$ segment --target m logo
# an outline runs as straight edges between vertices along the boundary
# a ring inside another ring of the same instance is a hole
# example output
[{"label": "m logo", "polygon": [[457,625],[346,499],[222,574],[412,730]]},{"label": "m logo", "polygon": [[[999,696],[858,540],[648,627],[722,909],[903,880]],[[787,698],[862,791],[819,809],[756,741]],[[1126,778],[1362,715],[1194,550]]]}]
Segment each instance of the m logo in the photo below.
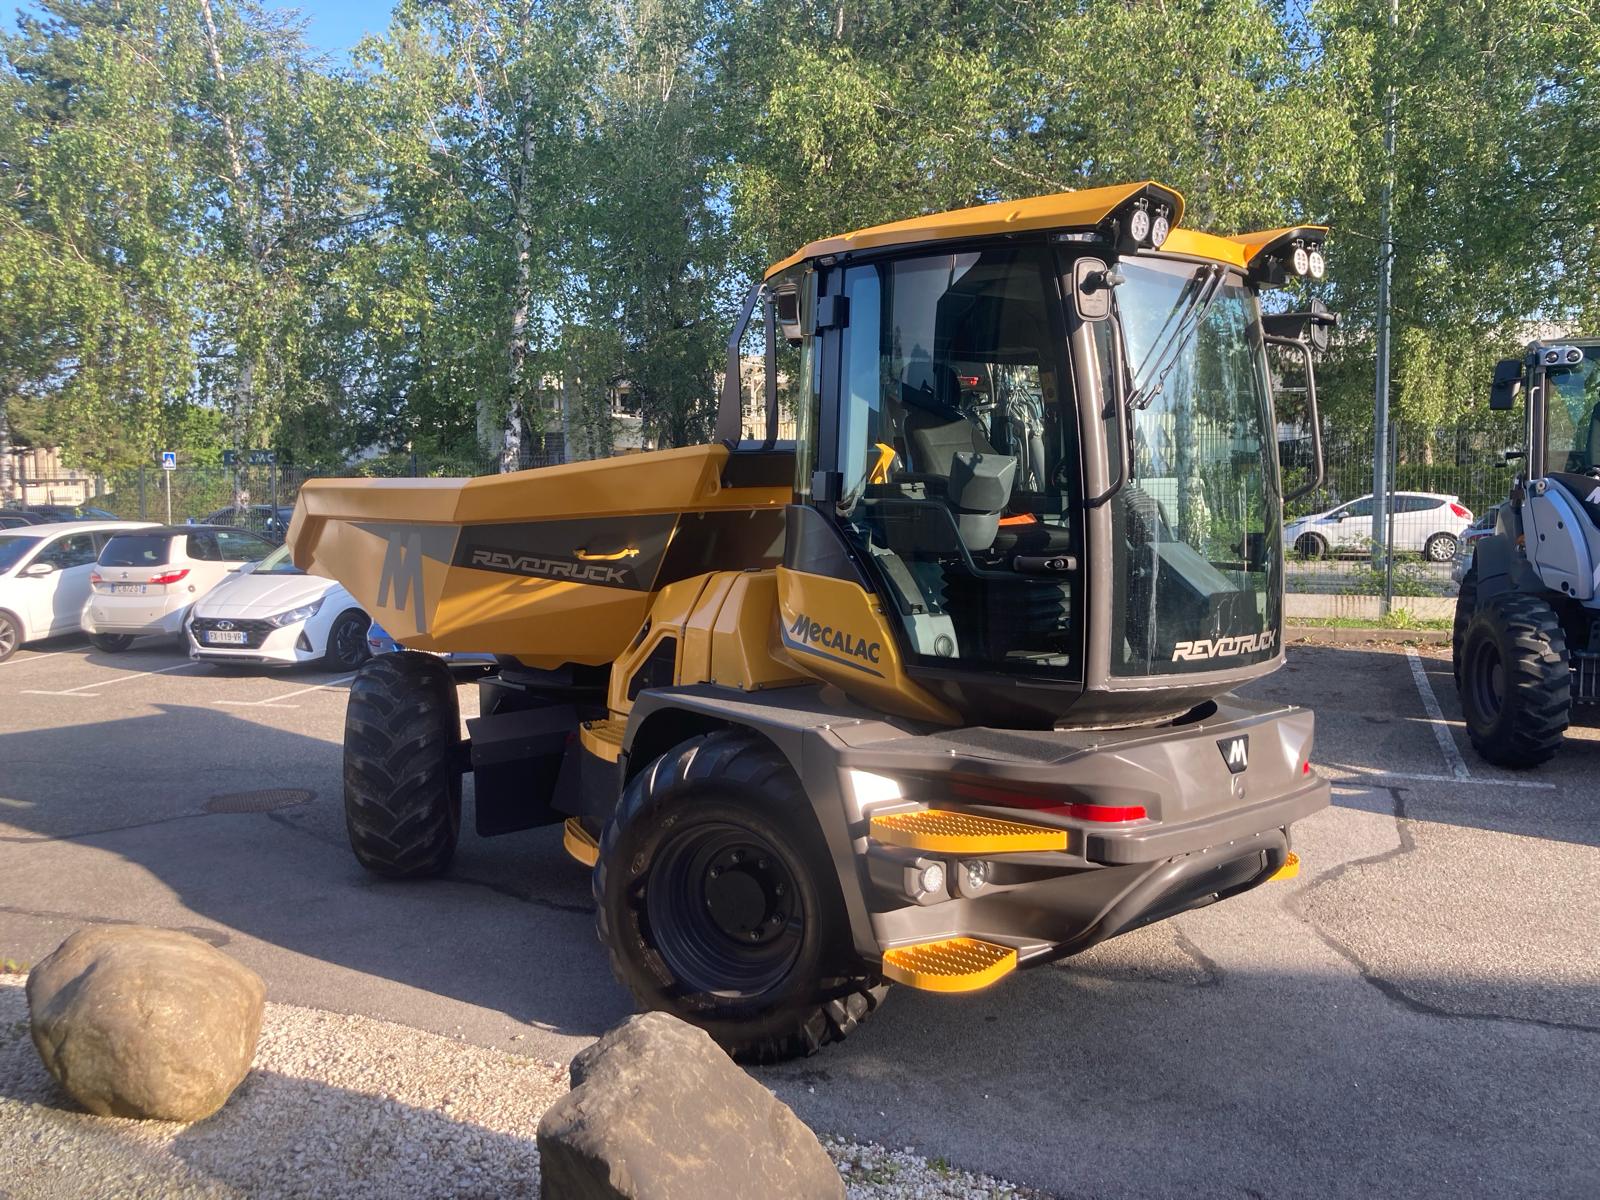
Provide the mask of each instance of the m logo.
[{"label": "m logo", "polygon": [[425,633],[427,626],[423,588],[423,548],[421,530],[400,530],[390,531],[382,565],[376,603],[380,607],[390,606],[393,595],[392,607],[403,613],[410,604],[414,605],[416,633]]},{"label": "m logo", "polygon": [[1236,737],[1219,740],[1217,744],[1230,773],[1237,774],[1246,770],[1248,763],[1248,735],[1240,735]]}]

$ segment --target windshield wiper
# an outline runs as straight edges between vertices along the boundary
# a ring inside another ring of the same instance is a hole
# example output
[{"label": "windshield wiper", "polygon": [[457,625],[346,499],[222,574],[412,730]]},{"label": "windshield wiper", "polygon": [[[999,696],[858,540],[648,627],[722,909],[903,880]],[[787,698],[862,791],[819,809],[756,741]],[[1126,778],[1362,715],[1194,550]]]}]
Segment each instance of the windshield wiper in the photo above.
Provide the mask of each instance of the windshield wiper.
[{"label": "windshield wiper", "polygon": [[1148,381],[1144,386],[1132,388],[1128,396],[1127,405],[1130,410],[1142,410],[1148,407],[1162,391],[1166,377],[1181,357],[1221,291],[1226,272],[1221,265],[1209,265],[1197,279],[1197,286],[1189,294],[1186,302],[1170,316],[1164,327],[1172,331],[1165,341],[1158,341],[1134,375],[1135,379],[1148,370]]}]

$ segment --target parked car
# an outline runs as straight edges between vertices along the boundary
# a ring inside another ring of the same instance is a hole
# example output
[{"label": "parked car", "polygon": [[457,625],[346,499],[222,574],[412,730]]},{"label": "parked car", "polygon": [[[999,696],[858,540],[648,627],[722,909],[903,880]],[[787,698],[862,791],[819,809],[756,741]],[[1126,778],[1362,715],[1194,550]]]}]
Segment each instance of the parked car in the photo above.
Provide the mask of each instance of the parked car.
[{"label": "parked car", "polygon": [[7,509],[0,511],[0,529],[8,529],[24,527],[46,523],[46,519],[30,512],[18,510]]},{"label": "parked car", "polygon": [[[1437,563],[1450,562],[1455,555],[1461,535],[1474,521],[1474,514],[1453,495],[1396,491],[1393,536],[1394,550],[1420,553],[1426,560]],[[1284,524],[1284,543],[1303,558],[1315,559],[1329,555],[1363,553],[1370,544],[1373,497],[1369,494],[1338,507]]]},{"label": "parked car", "polygon": [[121,532],[146,528],[147,524],[119,521],[110,523],[60,522],[30,525],[0,532],[0,661],[10,657],[22,643],[79,630],[82,611],[89,596],[96,559],[103,548]]},{"label": "parked car", "polygon": [[54,523],[76,521],[117,521],[121,519],[115,514],[100,508],[86,505],[65,505],[46,504],[18,506],[7,510],[8,512],[30,514],[42,522],[50,522]]},{"label": "parked car", "polygon": [[345,588],[330,579],[310,575],[293,564],[287,547],[278,547],[258,563],[241,568],[195,603],[187,627],[191,659],[228,663],[295,664],[319,661],[332,670],[353,670],[369,657],[367,634],[371,620]]},{"label": "parked car", "polygon": [[182,635],[192,605],[241,566],[263,560],[276,546],[250,531],[225,527],[186,525],[156,527],[113,536],[100,554],[91,578],[92,588],[83,612],[83,626],[93,645],[106,652],[122,651],[139,635]]},{"label": "parked car", "polygon": [[1472,561],[1475,545],[1481,539],[1494,533],[1498,514],[1499,505],[1493,505],[1487,512],[1477,519],[1461,534],[1452,569],[1452,581],[1459,585]]},{"label": "parked car", "polygon": [[[442,659],[452,666],[477,666],[492,667],[498,664],[497,656],[491,653],[467,652],[429,652]],[[407,648],[395,641],[377,621],[373,619],[367,631],[368,646],[372,655],[399,652]]]},{"label": "parked car", "polygon": [[246,528],[281,542],[286,535],[294,506],[275,506],[264,504],[243,506],[230,506],[219,509],[195,523],[210,525],[222,525]]}]

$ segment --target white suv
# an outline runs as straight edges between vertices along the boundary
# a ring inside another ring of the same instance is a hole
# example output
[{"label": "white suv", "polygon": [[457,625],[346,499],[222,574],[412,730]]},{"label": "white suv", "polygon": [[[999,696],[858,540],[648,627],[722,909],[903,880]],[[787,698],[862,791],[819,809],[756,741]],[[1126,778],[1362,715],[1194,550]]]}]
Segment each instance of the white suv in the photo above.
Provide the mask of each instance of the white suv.
[{"label": "white suv", "polygon": [[90,593],[91,577],[98,554],[116,534],[150,527],[150,523],[70,521],[23,526],[0,532],[0,662],[11,656],[21,643],[78,631],[82,612]]},{"label": "white suv", "polygon": [[275,549],[273,544],[246,530],[227,527],[188,525],[150,528],[115,536],[104,546],[91,579],[92,591],[83,612],[83,627],[96,647],[109,653],[126,649],[134,637],[147,634],[181,636],[192,604],[242,565],[259,561]]}]

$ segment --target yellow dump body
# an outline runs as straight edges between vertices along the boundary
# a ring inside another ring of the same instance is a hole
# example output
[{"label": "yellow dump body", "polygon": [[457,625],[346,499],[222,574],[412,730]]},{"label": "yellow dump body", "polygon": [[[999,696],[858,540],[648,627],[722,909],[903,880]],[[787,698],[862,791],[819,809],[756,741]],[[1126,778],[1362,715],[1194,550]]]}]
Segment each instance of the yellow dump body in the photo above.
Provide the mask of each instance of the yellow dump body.
[{"label": "yellow dump body", "polygon": [[731,476],[727,447],[713,444],[469,479],[317,479],[304,485],[288,534],[294,561],[303,569],[338,580],[398,642],[421,650],[497,652],[539,667],[612,663],[638,634],[658,589],[711,570],[776,566],[782,553],[783,511],[793,492],[781,455]]}]

